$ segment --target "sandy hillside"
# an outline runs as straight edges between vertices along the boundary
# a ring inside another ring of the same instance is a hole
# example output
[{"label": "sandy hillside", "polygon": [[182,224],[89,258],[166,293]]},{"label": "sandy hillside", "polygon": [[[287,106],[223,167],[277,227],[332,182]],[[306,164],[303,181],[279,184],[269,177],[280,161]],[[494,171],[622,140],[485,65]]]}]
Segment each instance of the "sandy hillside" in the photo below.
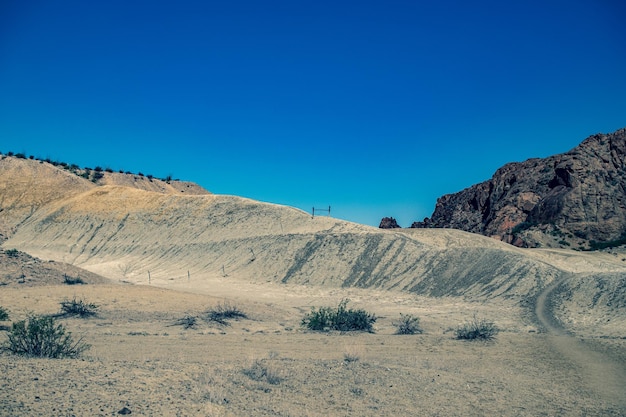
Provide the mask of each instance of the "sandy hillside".
[{"label": "sandy hillside", "polygon": [[[135,415],[278,415],[289,416],[536,415],[613,416],[626,415],[626,261],[614,254],[519,249],[491,239],[451,229],[382,230],[325,217],[313,217],[299,210],[232,196],[153,189],[137,186],[126,176],[98,186],[77,176],[79,185],[38,197],[26,181],[15,181],[16,166],[4,165],[0,178],[9,201],[28,201],[36,203],[3,205],[3,221],[10,226],[9,239],[3,243],[0,305],[8,310],[13,322],[34,314],[55,314],[63,300],[77,297],[99,305],[97,316],[87,319],[59,318],[68,329],[91,345],[81,359],[51,360],[22,358],[0,353],[0,368],[5,376],[0,397],[0,415],[115,415],[125,407]],[[346,297],[354,308],[363,308],[378,316],[373,334],[310,333],[301,327],[302,317],[314,307],[336,305]],[[493,343],[455,341],[454,329],[474,316],[492,321],[502,330]],[[205,321],[207,310],[224,303],[236,306],[249,317],[226,324]],[[394,334],[401,313],[419,316],[424,333],[405,337]],[[48,176],[48,188],[76,180],[62,173]],[[65,285],[61,276],[85,276],[85,285]],[[27,169],[37,161],[19,161],[22,177],[41,175]],[[175,323],[185,317],[197,317],[197,325],[187,329]]]}]

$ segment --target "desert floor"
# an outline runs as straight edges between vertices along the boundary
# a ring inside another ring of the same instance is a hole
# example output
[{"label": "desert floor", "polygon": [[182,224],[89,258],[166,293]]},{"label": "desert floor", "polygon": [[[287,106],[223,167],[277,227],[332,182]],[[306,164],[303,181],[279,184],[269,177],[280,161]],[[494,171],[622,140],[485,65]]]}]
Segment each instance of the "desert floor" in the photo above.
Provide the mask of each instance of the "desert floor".
[{"label": "desert floor", "polygon": [[[549,292],[539,297],[537,313],[503,301],[474,303],[455,298],[427,298],[387,291],[323,288],[267,283],[250,284],[227,278],[208,278],[200,283],[163,283],[170,288],[114,283],[79,285],[6,286],[0,289],[0,304],[9,311],[12,321],[23,319],[30,313],[58,313],[60,301],[74,297],[99,305],[98,316],[89,319],[67,318],[59,320],[77,337],[81,337],[92,346],[78,359],[39,359],[19,357],[5,352],[0,354],[0,416],[113,416],[125,408],[137,416],[492,416],[626,416],[625,338],[571,336],[549,319]],[[349,306],[364,309],[379,316],[374,333],[320,333],[303,330],[299,322],[312,307],[335,306],[344,298],[351,299]],[[475,315],[494,321],[501,330],[495,342],[455,341],[453,329]],[[249,316],[226,326],[199,320],[195,328],[186,329],[174,323],[187,315],[202,316],[208,309],[228,301]],[[396,335],[393,323],[401,313],[419,316],[424,333],[416,335]]]}]

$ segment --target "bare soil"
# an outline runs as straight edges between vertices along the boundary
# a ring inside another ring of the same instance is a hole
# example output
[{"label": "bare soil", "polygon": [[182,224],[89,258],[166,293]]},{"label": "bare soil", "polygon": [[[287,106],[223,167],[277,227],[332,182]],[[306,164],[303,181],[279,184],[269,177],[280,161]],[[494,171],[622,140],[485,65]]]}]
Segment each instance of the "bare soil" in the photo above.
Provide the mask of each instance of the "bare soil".
[{"label": "bare soil", "polygon": [[[5,352],[0,355],[0,369],[3,376],[0,396],[2,415],[114,416],[125,407],[134,415],[157,416],[329,416],[497,415],[514,416],[566,415],[577,416],[617,416],[626,414],[623,372],[624,363],[555,327],[545,306],[549,303],[550,287],[537,299],[545,307],[537,309],[538,323],[531,321],[523,308],[503,301],[469,302],[456,297],[426,298],[400,292],[243,282],[230,278],[213,278],[193,287],[190,283],[172,283],[169,289],[127,284],[52,285],[4,287],[0,291],[0,304],[9,310],[12,320],[24,319],[29,313],[56,314],[63,299],[75,297],[100,305],[96,318],[60,320],[77,337],[83,337],[92,347],[79,359],[52,360],[17,357]],[[342,298],[349,298],[351,306],[363,308],[379,316],[374,333],[322,333],[306,331],[300,325],[301,318],[314,306],[335,306]],[[502,331],[494,342],[471,342],[455,340],[453,329],[475,315],[493,320]],[[203,320],[207,310],[227,300],[249,316],[225,326]],[[394,322],[402,313],[420,316],[424,334],[408,336],[395,335]],[[606,348],[626,348],[625,339],[593,340]],[[186,330],[175,321],[188,315],[198,316],[198,325]]]}]

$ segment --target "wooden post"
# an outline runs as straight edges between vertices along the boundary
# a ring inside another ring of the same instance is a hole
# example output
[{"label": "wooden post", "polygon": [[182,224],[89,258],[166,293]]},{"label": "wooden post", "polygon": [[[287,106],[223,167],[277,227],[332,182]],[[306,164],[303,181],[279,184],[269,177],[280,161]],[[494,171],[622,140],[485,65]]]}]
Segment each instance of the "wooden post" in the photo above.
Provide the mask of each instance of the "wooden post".
[{"label": "wooden post", "polygon": [[188,283],[190,280],[190,273],[188,269]]},{"label": "wooden post", "polygon": [[150,271],[148,271],[149,285],[151,282],[151,278]]}]

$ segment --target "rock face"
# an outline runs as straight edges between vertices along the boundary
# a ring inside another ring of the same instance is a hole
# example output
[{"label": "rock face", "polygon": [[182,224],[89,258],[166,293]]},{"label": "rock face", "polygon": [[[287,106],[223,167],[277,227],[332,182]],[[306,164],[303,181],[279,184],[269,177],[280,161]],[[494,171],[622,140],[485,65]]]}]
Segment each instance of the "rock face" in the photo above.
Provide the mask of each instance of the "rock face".
[{"label": "rock face", "polygon": [[532,247],[543,246],[571,246],[585,248],[592,242],[607,242],[623,238],[626,231],[626,127],[610,134],[598,134],[585,139],[580,145],[568,152],[542,159],[537,158],[518,163],[510,163],[497,170],[491,179],[454,194],[445,195],[438,199],[435,210],[430,218],[415,223],[410,227],[445,228],[455,228],[497,238],[517,246]]},{"label": "rock face", "polygon": [[395,218],[391,217],[384,217],[381,221],[379,227],[379,228],[383,229],[387,229],[400,228]]}]

